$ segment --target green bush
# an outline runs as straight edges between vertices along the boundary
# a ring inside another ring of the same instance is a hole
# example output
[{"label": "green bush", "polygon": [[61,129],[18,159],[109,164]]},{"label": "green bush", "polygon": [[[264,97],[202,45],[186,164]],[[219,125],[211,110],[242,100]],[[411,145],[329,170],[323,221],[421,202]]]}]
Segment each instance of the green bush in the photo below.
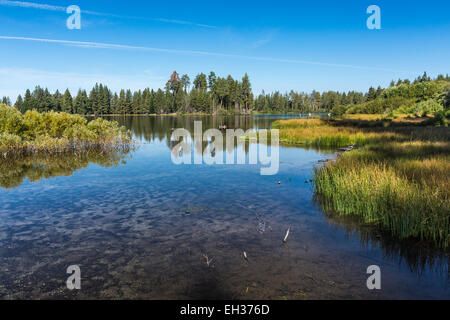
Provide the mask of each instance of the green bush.
[{"label": "green bush", "polygon": [[342,105],[336,105],[331,111],[332,115],[337,116],[341,116],[347,112],[347,107]]},{"label": "green bush", "polygon": [[423,101],[416,104],[414,109],[414,113],[419,116],[423,116],[424,117],[431,114],[435,114],[444,110],[444,107],[434,100],[432,99],[428,99],[430,100]]},{"label": "green bush", "polygon": [[438,98],[445,90],[449,83],[445,81],[427,81],[425,82],[420,82],[413,84],[404,84],[387,89],[383,91],[383,97],[388,98],[401,97],[407,99],[425,100]]},{"label": "green bush", "polygon": [[401,97],[394,97],[392,98],[380,98],[350,107],[347,111],[347,113],[352,114],[381,114],[391,110],[396,110],[400,108],[408,109],[414,107],[415,99],[409,99]]},{"label": "green bush", "polygon": [[0,104],[0,133],[4,133],[17,134],[19,135],[24,132],[26,126],[23,119],[22,115],[16,108],[9,107],[4,104]]},{"label": "green bush", "polygon": [[433,119],[430,119],[427,124],[431,125],[447,127],[449,122],[449,120],[450,112],[442,110],[443,111],[440,111],[435,114]]},{"label": "green bush", "polygon": [[82,116],[63,113],[57,113],[52,111],[44,113],[40,113],[34,110],[23,114],[13,108],[0,103],[0,153],[4,154],[23,154],[40,152],[55,153],[59,153],[69,151],[85,151],[93,149],[106,149],[110,150],[119,148],[128,148],[132,143],[131,134],[123,127],[119,127],[118,123],[109,121],[102,119],[97,119],[89,122]]}]

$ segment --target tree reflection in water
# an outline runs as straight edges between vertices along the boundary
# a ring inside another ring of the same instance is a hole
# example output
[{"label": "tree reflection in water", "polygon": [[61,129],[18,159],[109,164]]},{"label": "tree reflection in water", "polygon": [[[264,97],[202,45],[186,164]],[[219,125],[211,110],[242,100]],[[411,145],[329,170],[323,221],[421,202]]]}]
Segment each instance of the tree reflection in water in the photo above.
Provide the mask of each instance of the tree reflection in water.
[{"label": "tree reflection in water", "polygon": [[0,159],[0,188],[9,189],[18,187],[24,183],[26,178],[31,182],[35,182],[53,177],[62,176],[70,176],[76,171],[87,167],[91,164],[96,164],[105,167],[111,167],[126,163],[126,160],[131,157],[130,150],[126,150],[118,152],[111,152],[91,151],[87,153],[68,153],[59,155],[43,156],[34,156],[6,159]]}]

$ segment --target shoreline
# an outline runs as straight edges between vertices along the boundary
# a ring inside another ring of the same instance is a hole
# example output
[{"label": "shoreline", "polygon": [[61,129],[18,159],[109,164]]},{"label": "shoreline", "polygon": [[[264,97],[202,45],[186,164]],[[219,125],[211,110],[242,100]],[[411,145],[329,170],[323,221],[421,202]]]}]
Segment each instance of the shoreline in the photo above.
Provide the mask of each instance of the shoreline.
[{"label": "shoreline", "polygon": [[275,121],[273,126],[279,129],[282,142],[306,147],[329,148],[336,150],[336,156],[331,159],[322,159],[314,170],[314,187],[316,195],[321,198],[320,203],[326,211],[341,216],[358,216],[365,223],[378,225],[400,239],[414,239],[431,243],[435,246],[446,249],[450,247],[450,219],[448,212],[450,205],[450,186],[448,176],[450,172],[450,130],[446,127],[423,126],[423,122],[412,124],[406,120],[385,127],[375,119],[367,120],[362,115],[353,117],[350,123],[347,118],[330,122],[319,120],[297,119]]}]

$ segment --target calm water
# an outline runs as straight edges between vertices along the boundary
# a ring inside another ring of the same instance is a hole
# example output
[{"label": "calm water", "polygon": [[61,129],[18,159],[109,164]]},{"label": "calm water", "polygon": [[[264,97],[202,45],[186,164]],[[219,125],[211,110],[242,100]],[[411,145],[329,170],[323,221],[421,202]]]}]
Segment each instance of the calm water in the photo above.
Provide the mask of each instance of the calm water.
[{"label": "calm water", "polygon": [[[174,165],[171,160],[170,136],[172,129],[182,127],[193,130],[194,120],[202,120],[204,130],[226,124],[231,128],[269,128],[277,116],[219,118],[205,117],[116,118],[133,132],[139,144],[137,151],[124,155],[91,155],[87,157],[25,160],[0,164],[0,298],[7,299],[323,299],[400,299],[407,298],[450,299],[449,254],[414,242],[404,243],[392,238],[385,232],[361,224],[355,219],[340,219],[321,211],[319,202],[314,199],[311,183],[313,168],[319,160],[331,157],[334,152],[281,146],[280,151],[280,170],[277,176],[261,176],[259,165],[229,166],[204,166]],[[73,292],[66,289],[66,268],[71,265],[80,265],[82,274],[82,290]],[[382,291],[368,291],[366,270],[371,265],[379,265],[382,271]],[[281,242],[289,226],[291,231],[287,246]],[[208,268],[204,255],[213,260]],[[249,260],[242,258],[245,250]]]}]

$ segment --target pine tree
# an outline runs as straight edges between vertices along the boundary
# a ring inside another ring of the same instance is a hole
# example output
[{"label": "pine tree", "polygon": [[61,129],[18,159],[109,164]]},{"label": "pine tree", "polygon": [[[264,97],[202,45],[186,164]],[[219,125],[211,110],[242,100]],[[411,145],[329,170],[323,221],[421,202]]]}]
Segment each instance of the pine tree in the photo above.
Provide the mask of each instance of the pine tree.
[{"label": "pine tree", "polygon": [[120,96],[118,102],[118,112],[122,114],[126,114],[127,110],[126,109],[126,96],[125,91],[123,88],[120,92]]},{"label": "pine tree", "polygon": [[110,91],[107,86],[103,86],[103,90],[101,92],[101,99],[99,112],[103,115],[104,114],[110,114],[111,104],[111,95]]},{"label": "pine tree", "polygon": [[132,105],[132,113],[135,114],[141,114],[142,112],[141,108],[142,102],[142,94],[140,90],[135,92],[134,92],[133,96]]},{"label": "pine tree", "polygon": [[185,74],[181,77],[181,81],[183,88],[185,92],[186,94],[190,85],[190,80],[189,76]]},{"label": "pine tree", "polygon": [[370,87],[370,88],[366,96],[366,101],[368,101],[375,100],[377,96],[376,91],[373,87]]},{"label": "pine tree", "polygon": [[80,89],[78,92],[77,97],[74,99],[73,104],[73,112],[81,115],[85,115],[88,114],[89,110],[89,99],[88,99],[86,91]]},{"label": "pine tree", "polygon": [[208,85],[207,82],[206,75],[202,73],[198,74],[200,75],[197,75],[194,81],[194,88],[198,90],[206,92],[207,90]]},{"label": "pine tree", "polygon": [[60,112],[62,107],[62,96],[58,89],[52,96],[52,104],[51,109],[57,112]]},{"label": "pine tree", "polygon": [[164,92],[160,89],[159,88],[155,95],[155,110],[157,114],[164,113],[164,112],[166,109],[166,104]]},{"label": "pine tree", "polygon": [[125,110],[125,114],[132,114],[132,106],[133,98],[131,90],[128,89],[126,92],[125,101],[125,107],[124,105]]},{"label": "pine tree", "polygon": [[120,113],[119,108],[119,98],[117,94],[118,93],[114,93],[114,94],[111,100],[111,114],[118,114]]},{"label": "pine tree", "polygon": [[151,113],[152,105],[152,93],[151,93],[149,88],[147,88],[143,91],[142,98],[142,103],[143,107],[142,112],[143,114],[147,114]]},{"label": "pine tree", "polygon": [[31,93],[29,89],[27,89],[25,95],[24,99],[23,108],[24,112],[28,111],[26,110],[31,110],[35,108],[33,98]]},{"label": "pine tree", "polygon": [[11,102],[9,97],[5,96],[4,96],[2,100],[2,103],[8,105],[6,106],[11,106]]},{"label": "pine tree", "polygon": [[24,111],[24,105],[23,100],[21,95],[19,95],[14,106],[16,109],[23,113]]},{"label": "pine tree", "polygon": [[64,112],[68,113],[72,113],[73,107],[73,102],[72,97],[69,90],[67,88],[62,99],[61,111]]},{"label": "pine tree", "polygon": [[249,109],[251,105],[252,94],[252,90],[248,75],[246,73],[243,78],[242,81],[242,98],[245,109],[245,113],[247,114],[249,113]]}]

